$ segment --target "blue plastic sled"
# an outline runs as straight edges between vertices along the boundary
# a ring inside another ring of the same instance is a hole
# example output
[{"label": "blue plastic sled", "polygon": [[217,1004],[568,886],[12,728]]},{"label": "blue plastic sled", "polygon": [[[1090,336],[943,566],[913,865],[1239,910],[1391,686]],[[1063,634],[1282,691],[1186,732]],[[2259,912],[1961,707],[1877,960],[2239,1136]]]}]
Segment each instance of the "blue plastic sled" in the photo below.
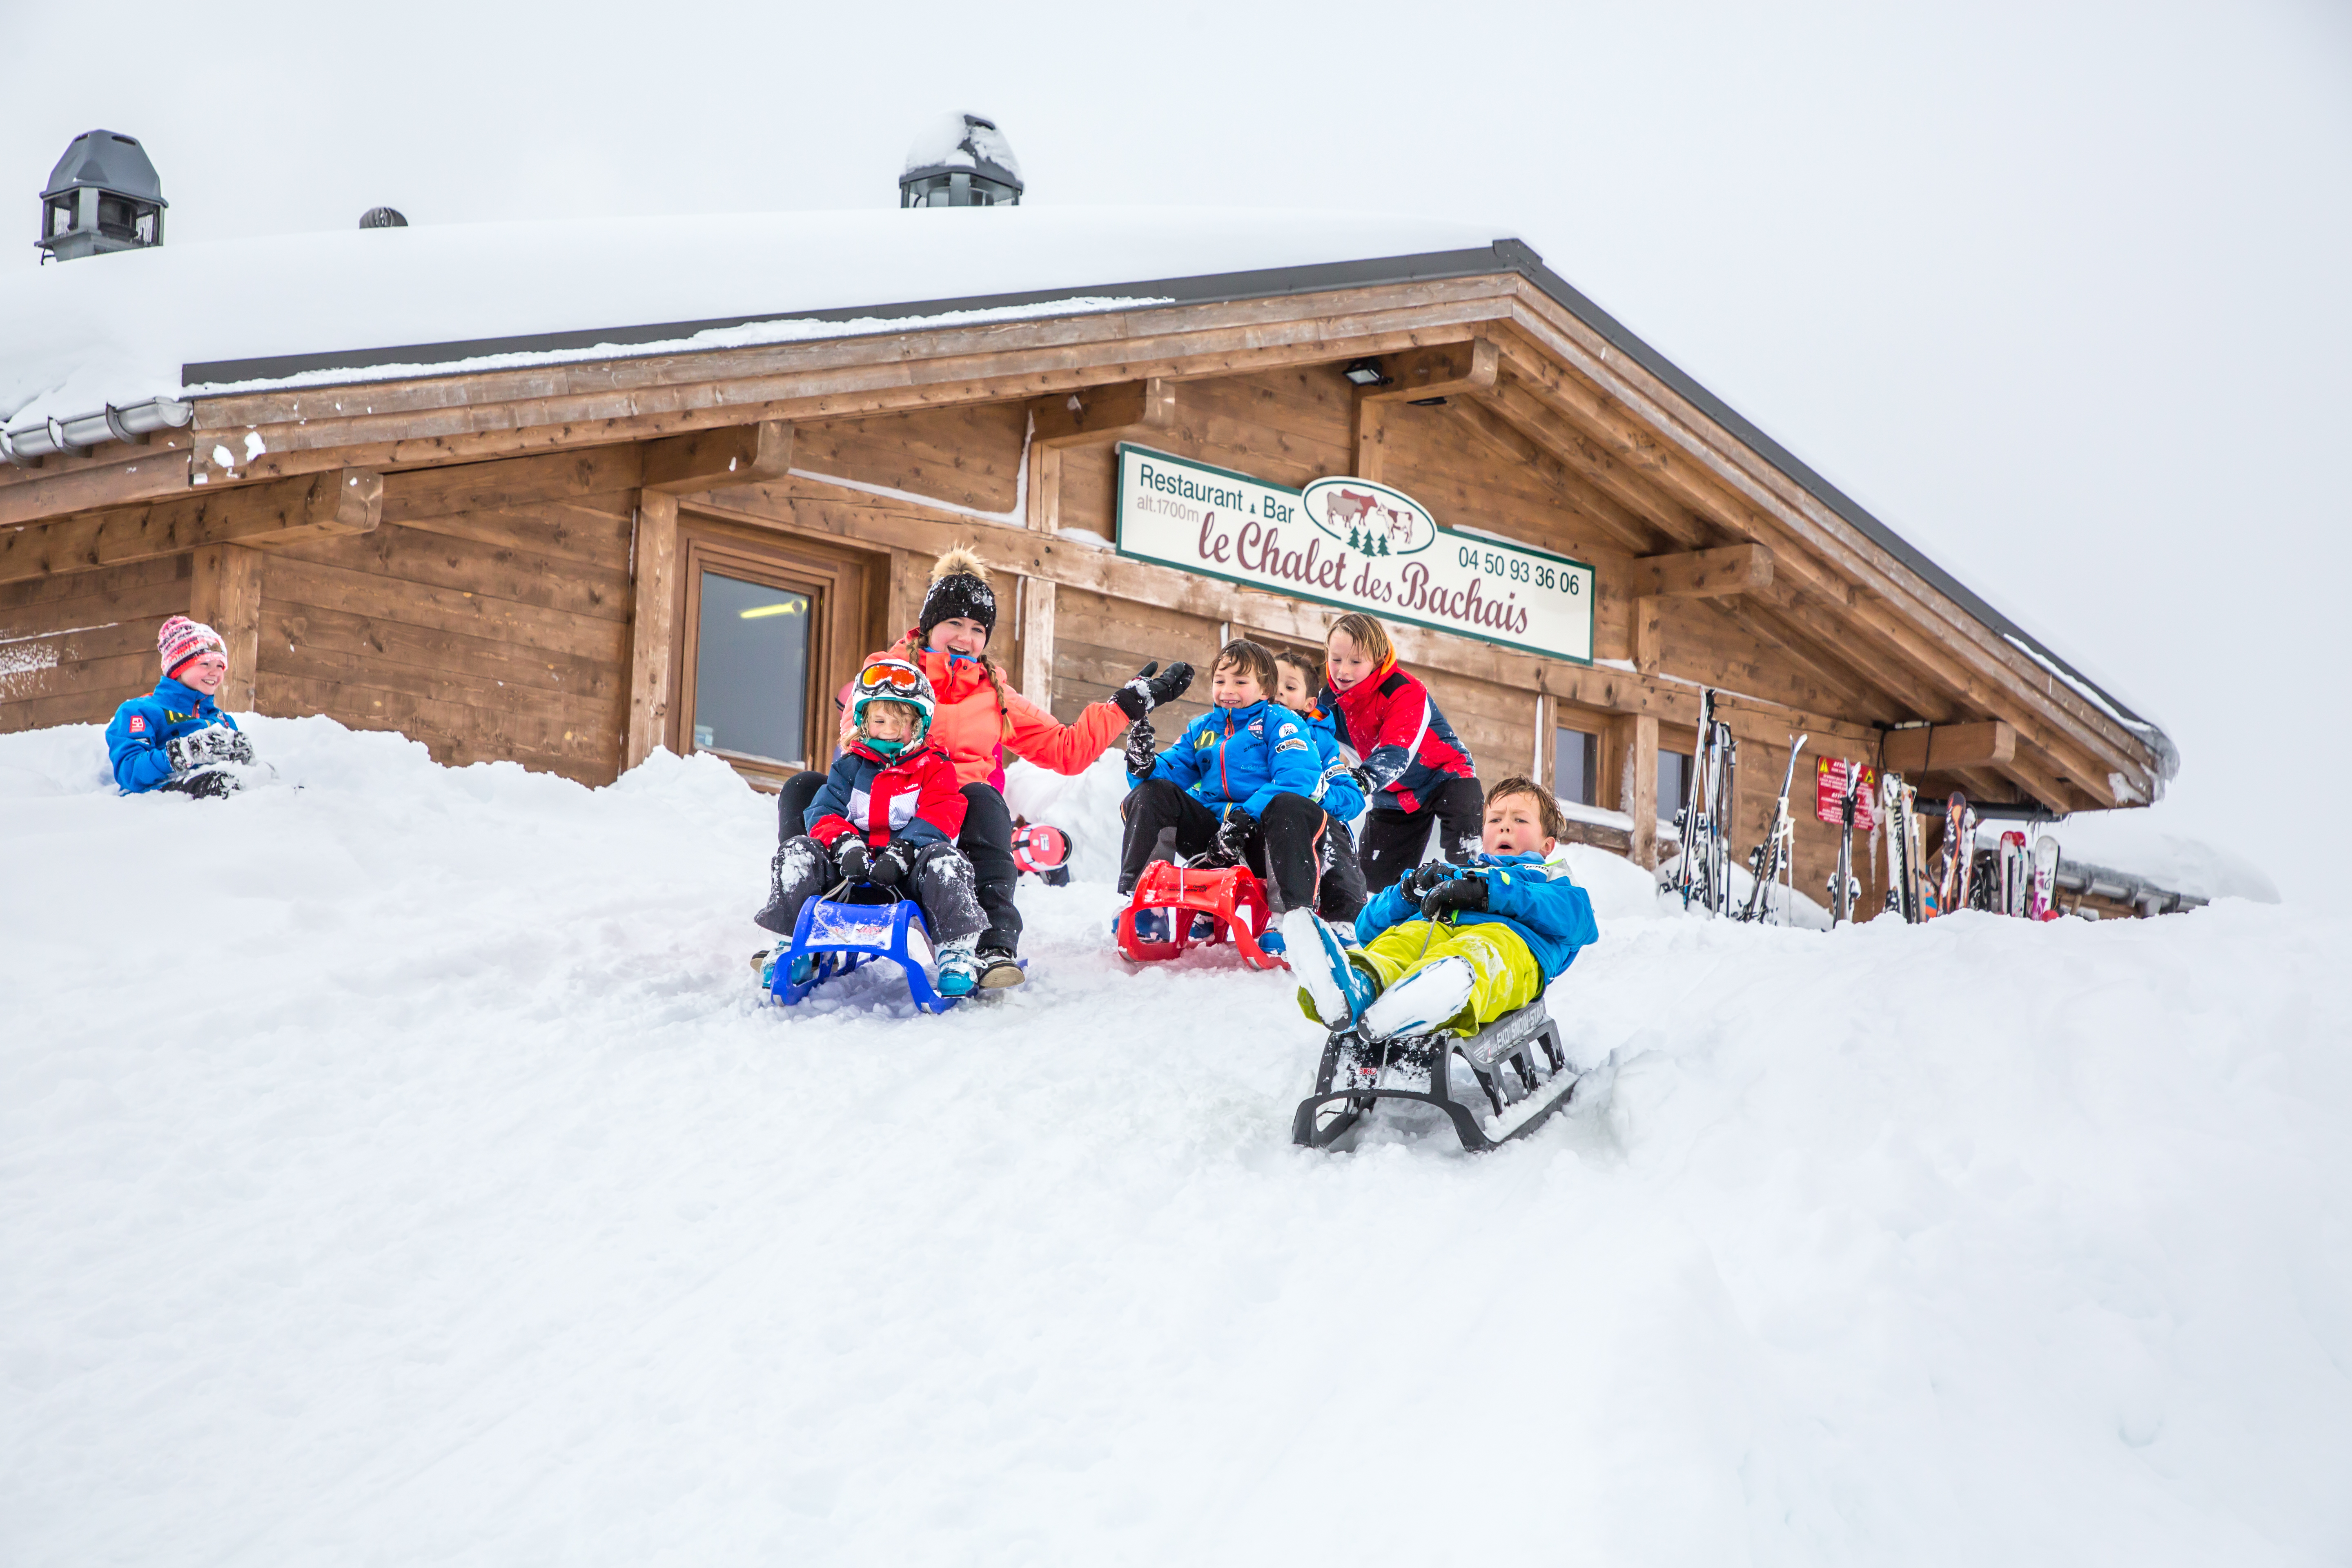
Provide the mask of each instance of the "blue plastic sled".
[{"label": "blue plastic sled", "polygon": [[[845,902],[811,897],[800,910],[789,947],[776,961],[771,994],[780,1005],[795,1005],[820,984],[844,975],[877,958],[888,958],[902,968],[917,1008],[933,1014],[947,1011],[958,998],[941,996],[934,988],[925,966],[909,951],[909,931],[920,928],[929,942],[929,927],[917,903],[902,898],[877,903]],[[804,984],[793,984],[789,977],[795,958],[803,953],[818,955],[813,978]]]}]

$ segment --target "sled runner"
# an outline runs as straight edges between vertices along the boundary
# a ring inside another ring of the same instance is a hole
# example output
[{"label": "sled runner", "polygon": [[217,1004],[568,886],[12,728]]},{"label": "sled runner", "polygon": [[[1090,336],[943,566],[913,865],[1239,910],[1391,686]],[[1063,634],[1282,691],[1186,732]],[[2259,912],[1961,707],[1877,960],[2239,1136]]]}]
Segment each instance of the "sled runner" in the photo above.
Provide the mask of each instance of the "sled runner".
[{"label": "sled runner", "polygon": [[[1571,1099],[1580,1075],[1567,1066],[1560,1031],[1541,997],[1466,1038],[1444,1032],[1366,1042],[1351,1024],[1330,1032],[1321,1058],[1315,1092],[1297,1107],[1292,1129],[1295,1145],[1326,1149],[1348,1135],[1379,1100],[1409,1100],[1434,1106],[1445,1113],[1465,1151],[1482,1152],[1527,1135]],[[1452,1064],[1457,1058],[1467,1067],[1484,1095],[1468,1103],[1453,1096]]]},{"label": "sled runner", "polygon": [[[1155,861],[1146,867],[1114,929],[1121,955],[1136,963],[1172,959],[1194,943],[1190,930],[1194,913],[1209,916],[1216,927],[1202,945],[1231,942],[1249,966],[1259,969],[1288,968],[1283,957],[1265,952],[1258,940],[1274,922],[1261,882],[1246,867],[1186,868],[1169,861]],[[1172,940],[1159,942],[1142,940],[1136,933],[1136,915],[1152,908],[1169,911]]]},{"label": "sled runner", "polygon": [[[927,922],[915,901],[893,896],[871,883],[854,890],[837,887],[832,895],[808,899],[799,912],[791,942],[775,961],[770,994],[779,1005],[795,1005],[819,985],[846,974],[877,958],[890,959],[904,972],[913,1001],[920,1011],[940,1014],[954,1005],[956,998],[941,996],[933,987],[926,961],[931,950]],[[804,954],[815,956],[815,972],[805,984],[795,984],[789,979],[795,959]],[[923,955],[918,956],[911,946],[919,933]],[[876,901],[855,901],[858,894]]]}]

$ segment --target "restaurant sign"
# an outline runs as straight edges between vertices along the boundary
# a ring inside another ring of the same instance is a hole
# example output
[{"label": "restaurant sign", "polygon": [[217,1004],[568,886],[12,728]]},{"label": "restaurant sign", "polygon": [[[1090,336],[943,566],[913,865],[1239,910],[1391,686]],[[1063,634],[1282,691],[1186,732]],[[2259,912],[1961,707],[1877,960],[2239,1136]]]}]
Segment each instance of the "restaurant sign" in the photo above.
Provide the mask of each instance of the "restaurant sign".
[{"label": "restaurant sign", "polygon": [[1420,504],[1391,487],[1354,478],[1328,478],[1296,489],[1124,443],[1118,448],[1116,541],[1118,553],[1268,591],[1488,641],[1533,654],[1586,664],[1592,662],[1594,583],[1593,567],[1550,552],[1441,528]]}]

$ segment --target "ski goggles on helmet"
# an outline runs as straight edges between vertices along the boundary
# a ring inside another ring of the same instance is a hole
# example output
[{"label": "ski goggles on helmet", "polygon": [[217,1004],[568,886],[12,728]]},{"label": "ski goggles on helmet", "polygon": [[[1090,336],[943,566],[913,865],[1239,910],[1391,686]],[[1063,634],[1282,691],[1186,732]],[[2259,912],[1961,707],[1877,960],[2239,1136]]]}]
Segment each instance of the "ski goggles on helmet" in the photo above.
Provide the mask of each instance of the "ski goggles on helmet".
[{"label": "ski goggles on helmet", "polygon": [[877,663],[860,669],[854,685],[858,695],[885,697],[900,696],[910,697],[919,692],[927,682],[919,671],[904,664]]}]

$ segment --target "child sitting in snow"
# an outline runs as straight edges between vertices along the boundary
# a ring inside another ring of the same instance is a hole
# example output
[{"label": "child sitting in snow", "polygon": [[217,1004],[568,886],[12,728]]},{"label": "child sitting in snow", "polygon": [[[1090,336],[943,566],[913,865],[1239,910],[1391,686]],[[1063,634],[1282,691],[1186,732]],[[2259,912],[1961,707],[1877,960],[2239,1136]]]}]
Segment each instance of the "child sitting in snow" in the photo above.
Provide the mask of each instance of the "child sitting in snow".
[{"label": "child sitting in snow", "polygon": [[[1321,763],[1304,722],[1270,700],[1278,683],[1273,656],[1260,644],[1237,638],[1222,648],[1212,673],[1212,710],[1188,725],[1174,745],[1154,754],[1155,735],[1146,719],[1130,728],[1126,756],[1132,787],[1121,808],[1125,824],[1118,891],[1130,893],[1151,860],[1198,857],[1214,848],[1227,863],[1246,865],[1266,880],[1270,909],[1311,914],[1317,897],[1318,840],[1326,826],[1325,813],[1312,799],[1321,780]],[[1137,934],[1146,940],[1168,940],[1165,910],[1144,910],[1137,914]],[[1282,931],[1271,931],[1259,940],[1267,952],[1283,952]]]},{"label": "child sitting in snow", "polygon": [[[937,989],[945,996],[968,995],[979,982],[975,939],[987,924],[975,895],[972,866],[954,844],[968,808],[951,760],[929,738],[935,697],[927,677],[908,661],[886,658],[868,662],[853,683],[850,716],[853,733],[803,815],[806,833],[781,843],[772,862],[771,900],[753,919],[761,928],[789,939],[803,903],[843,881],[877,883],[914,900],[923,911],[938,961]],[[772,985],[780,947],[754,957],[764,985]],[[813,972],[814,957],[803,953],[790,979],[804,984]]]},{"label": "child sitting in snow", "polygon": [[1320,952],[1299,952],[1300,1003],[1310,1017],[1331,1027],[1352,1021],[1370,1041],[1445,1030],[1466,1037],[1533,1001],[1599,935],[1588,895],[1571,882],[1565,868],[1545,864],[1566,824],[1555,800],[1531,780],[1515,776],[1497,784],[1485,798],[1482,850],[1461,864],[1429,862],[1374,897],[1356,923],[1366,945],[1347,949],[1321,927]]},{"label": "child sitting in snow", "polygon": [[152,693],[123,702],[106,733],[113,777],[123,793],[172,792],[200,797],[221,797],[241,787],[242,779],[230,766],[255,762],[250,742],[215,700],[228,671],[224,641],[213,628],[180,615],[165,620],[159,631],[159,653],[164,674]]},{"label": "child sitting in snow", "polygon": [[1366,804],[1360,773],[1352,767],[1338,742],[1331,719],[1314,705],[1323,674],[1312,657],[1289,648],[1275,653],[1278,681],[1276,701],[1301,719],[1316,745],[1321,773],[1314,798],[1328,816],[1318,852],[1320,880],[1318,910],[1326,920],[1351,921],[1366,903],[1366,889],[1350,826],[1364,811]]}]

